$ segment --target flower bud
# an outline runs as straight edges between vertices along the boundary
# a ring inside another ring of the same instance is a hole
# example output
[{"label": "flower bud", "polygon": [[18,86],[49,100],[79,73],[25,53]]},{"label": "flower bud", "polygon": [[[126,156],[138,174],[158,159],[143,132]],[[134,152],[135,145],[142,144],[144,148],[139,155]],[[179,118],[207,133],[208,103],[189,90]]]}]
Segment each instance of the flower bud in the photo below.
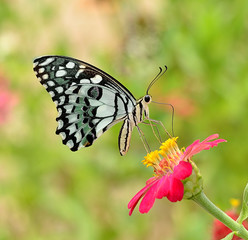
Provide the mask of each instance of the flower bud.
[{"label": "flower bud", "polygon": [[183,179],[184,189],[184,199],[190,199],[195,196],[202,192],[203,188],[203,180],[199,170],[195,163],[193,161],[189,160],[189,161],[192,166],[192,173],[189,177],[184,180]]}]

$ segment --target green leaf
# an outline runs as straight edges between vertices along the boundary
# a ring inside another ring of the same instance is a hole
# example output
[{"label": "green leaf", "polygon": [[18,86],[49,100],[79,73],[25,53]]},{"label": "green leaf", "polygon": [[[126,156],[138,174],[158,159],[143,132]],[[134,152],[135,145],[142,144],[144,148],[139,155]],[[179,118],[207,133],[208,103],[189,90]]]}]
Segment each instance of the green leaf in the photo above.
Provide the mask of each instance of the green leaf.
[{"label": "green leaf", "polygon": [[232,240],[233,236],[234,236],[235,232],[232,232],[225,237],[220,240]]},{"label": "green leaf", "polygon": [[243,198],[242,207],[239,217],[237,220],[238,223],[242,224],[243,221],[248,218],[248,184],[247,184],[244,190]]}]

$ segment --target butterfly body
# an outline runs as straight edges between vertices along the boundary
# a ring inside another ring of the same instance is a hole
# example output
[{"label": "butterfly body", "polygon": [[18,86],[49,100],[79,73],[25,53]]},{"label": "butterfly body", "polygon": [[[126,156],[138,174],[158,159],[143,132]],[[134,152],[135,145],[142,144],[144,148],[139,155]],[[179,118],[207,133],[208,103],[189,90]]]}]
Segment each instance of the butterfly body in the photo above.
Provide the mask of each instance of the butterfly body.
[{"label": "butterfly body", "polygon": [[58,125],[56,133],[62,137],[62,142],[69,147],[72,151],[76,151],[81,148],[91,146],[95,140],[99,137],[108,129],[120,121],[124,121],[119,136],[119,149],[122,156],[128,151],[132,129],[145,119],[149,118],[149,113],[148,104],[152,101],[149,94],[140,99],[136,100],[132,94],[120,83],[108,74],[97,68],[89,64],[79,60],[67,57],[59,56],[45,56],[34,59],[34,70],[37,77],[50,95],[55,103],[58,111],[58,115],[57,119]]},{"label": "butterfly body", "polygon": [[[151,100],[150,95],[146,95],[145,97],[141,98],[142,99],[137,100],[136,105],[132,113],[129,113],[125,119],[121,128],[118,140],[120,153],[121,155],[125,155],[128,150],[132,132],[134,127],[137,127],[139,123],[149,118],[149,111],[148,104],[149,104]],[[145,99],[146,96],[150,96],[149,97],[149,98]]]}]

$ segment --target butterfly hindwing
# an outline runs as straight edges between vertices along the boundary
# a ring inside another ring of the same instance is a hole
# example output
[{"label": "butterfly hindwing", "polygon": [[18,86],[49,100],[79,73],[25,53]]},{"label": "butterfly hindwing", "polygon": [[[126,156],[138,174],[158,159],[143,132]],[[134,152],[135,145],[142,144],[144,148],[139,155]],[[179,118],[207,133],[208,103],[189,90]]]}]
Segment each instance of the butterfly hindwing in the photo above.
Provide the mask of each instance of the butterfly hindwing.
[{"label": "butterfly hindwing", "polygon": [[46,89],[56,104],[59,115],[56,120],[58,121],[58,126],[56,131],[62,138],[63,143],[67,145],[73,152],[82,147],[90,146],[102,133],[112,126],[126,117],[135,107],[136,101],[132,94],[122,85],[116,80],[109,75],[99,69],[92,66],[84,62],[71,58],[59,56],[46,56],[35,59],[34,64],[34,70],[41,83]]},{"label": "butterfly hindwing", "polygon": [[[62,104],[60,103],[57,108],[61,114],[56,118],[59,124],[56,133],[62,135],[63,143],[69,146],[72,150],[76,150],[83,146],[90,146],[96,138],[98,138],[102,133],[108,129],[110,124],[115,123],[119,121],[126,116],[126,112],[124,108],[120,108],[117,110],[111,102],[116,102],[118,98],[118,94],[114,94],[110,91],[99,85],[85,84],[81,85],[75,84],[65,91],[65,102]],[[103,92],[108,95],[107,100],[98,99]]]}]

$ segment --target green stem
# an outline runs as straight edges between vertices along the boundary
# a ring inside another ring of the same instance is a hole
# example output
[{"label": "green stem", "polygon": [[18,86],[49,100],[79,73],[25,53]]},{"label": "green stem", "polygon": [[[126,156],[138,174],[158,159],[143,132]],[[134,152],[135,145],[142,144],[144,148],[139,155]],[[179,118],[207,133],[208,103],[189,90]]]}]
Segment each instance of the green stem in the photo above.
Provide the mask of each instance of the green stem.
[{"label": "green stem", "polygon": [[235,221],[220,209],[211,202],[202,191],[201,193],[193,197],[192,200],[193,200],[199,205],[224,224],[230,229],[233,231],[237,232],[237,235],[243,239],[248,240],[248,232],[244,227],[243,225],[238,223]]}]

